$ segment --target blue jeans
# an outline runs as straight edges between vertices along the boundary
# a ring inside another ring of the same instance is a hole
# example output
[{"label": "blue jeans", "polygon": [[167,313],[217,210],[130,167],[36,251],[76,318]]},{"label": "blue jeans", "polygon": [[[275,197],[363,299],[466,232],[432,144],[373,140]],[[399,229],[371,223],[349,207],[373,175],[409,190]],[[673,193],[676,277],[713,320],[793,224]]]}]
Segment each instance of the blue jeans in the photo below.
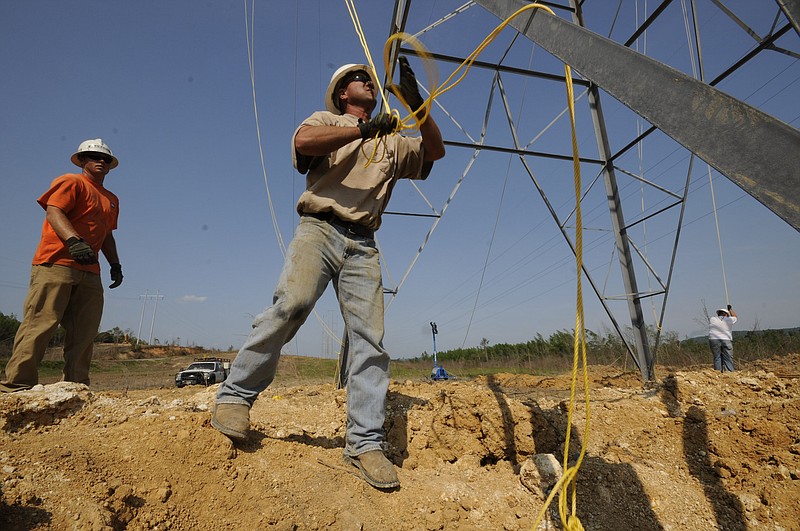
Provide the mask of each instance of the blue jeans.
[{"label": "blue jeans", "polygon": [[709,345],[713,355],[714,369],[723,372],[734,372],[733,356],[732,353],[733,351],[732,342],[728,340],[718,339],[709,339]]},{"label": "blue jeans", "polygon": [[385,403],[389,382],[389,356],[382,344],[384,333],[384,303],[379,255],[374,239],[344,234],[344,230],[316,218],[302,217],[288,250],[271,306],[255,318],[252,331],[233,361],[229,376],[220,387],[216,399],[217,403],[253,405],[257,397],[274,379],[282,347],[291,340],[310,314],[329,282],[333,281],[344,322],[349,346],[347,366],[342,368],[347,382],[347,421],[345,455],[356,456],[370,450],[381,449],[384,437]]}]

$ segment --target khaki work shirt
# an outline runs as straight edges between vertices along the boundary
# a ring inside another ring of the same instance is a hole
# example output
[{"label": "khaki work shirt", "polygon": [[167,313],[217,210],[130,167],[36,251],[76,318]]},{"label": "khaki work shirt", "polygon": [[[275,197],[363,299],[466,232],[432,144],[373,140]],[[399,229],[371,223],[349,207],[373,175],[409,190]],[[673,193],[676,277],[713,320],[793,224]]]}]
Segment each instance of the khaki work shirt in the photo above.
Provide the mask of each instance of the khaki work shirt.
[{"label": "khaki work shirt", "polygon": [[422,179],[423,155],[422,139],[418,137],[408,137],[397,134],[388,135],[378,140],[378,147],[372,161],[367,164],[375,149],[376,140],[354,141],[325,156],[313,158],[309,165],[309,158],[298,154],[294,146],[294,138],[300,127],[327,125],[346,127],[358,126],[358,119],[350,114],[338,115],[325,111],[318,111],[302,122],[292,137],[293,166],[301,172],[310,165],[306,179],[306,189],[300,197],[297,206],[298,213],[324,213],[331,212],[341,219],[360,224],[376,231],[380,227],[382,214],[387,205],[397,179]]}]

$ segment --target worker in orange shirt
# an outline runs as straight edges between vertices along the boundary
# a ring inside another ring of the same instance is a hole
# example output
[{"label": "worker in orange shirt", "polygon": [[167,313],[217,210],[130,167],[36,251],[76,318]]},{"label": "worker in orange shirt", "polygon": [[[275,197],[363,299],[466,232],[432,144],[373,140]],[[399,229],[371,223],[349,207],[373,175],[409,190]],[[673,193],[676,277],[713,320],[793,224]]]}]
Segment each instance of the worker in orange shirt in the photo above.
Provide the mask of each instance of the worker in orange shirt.
[{"label": "worker in orange shirt", "polygon": [[65,329],[63,380],[88,385],[93,343],[99,329],[104,302],[98,257],[101,251],[110,265],[111,289],[122,284],[123,276],[113,232],[117,227],[119,205],[117,196],[103,186],[108,172],[118,166],[118,160],[102,139],[85,140],[71,158],[71,162],[82,169],[81,173],[61,175],[54,180],[49,188],[37,201],[46,212],[39,244],[33,259],[29,290],[24,303],[23,320],[15,337],[12,356],[5,368],[5,378],[0,384],[0,391],[7,392],[29,389],[38,384],[38,368],[48,344],[59,324]]}]

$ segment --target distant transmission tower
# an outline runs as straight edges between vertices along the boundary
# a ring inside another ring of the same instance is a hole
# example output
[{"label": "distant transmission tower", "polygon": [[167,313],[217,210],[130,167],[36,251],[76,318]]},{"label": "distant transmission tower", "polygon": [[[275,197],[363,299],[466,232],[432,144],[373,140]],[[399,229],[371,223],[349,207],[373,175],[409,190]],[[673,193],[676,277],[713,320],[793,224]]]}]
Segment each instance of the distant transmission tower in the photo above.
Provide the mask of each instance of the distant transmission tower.
[{"label": "distant transmission tower", "polygon": [[145,294],[138,297],[143,300],[143,304],[139,327],[137,334],[136,343],[137,348],[141,337],[141,333],[147,300],[155,300],[155,305],[152,317],[148,343],[148,345],[152,344],[153,329],[157,311],[158,300],[164,298],[164,296],[160,295],[157,289],[155,295],[149,295],[149,290],[146,290]]}]

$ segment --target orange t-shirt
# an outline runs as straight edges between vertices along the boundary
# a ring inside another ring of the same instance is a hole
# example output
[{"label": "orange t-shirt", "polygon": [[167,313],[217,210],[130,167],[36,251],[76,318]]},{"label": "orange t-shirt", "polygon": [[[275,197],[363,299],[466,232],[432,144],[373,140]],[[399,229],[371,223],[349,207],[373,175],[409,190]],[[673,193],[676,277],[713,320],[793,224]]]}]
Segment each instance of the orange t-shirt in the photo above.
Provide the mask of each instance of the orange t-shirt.
[{"label": "orange t-shirt", "polygon": [[[79,235],[95,252],[99,256],[103,242],[110,233],[117,228],[118,214],[118,199],[116,195],[81,174],[66,174],[55,178],[49,189],[36,201],[45,209],[49,206],[55,206],[63,211]],[[58,236],[45,218],[42,229],[42,235],[33,260],[33,265],[47,263],[63,265],[76,269],[100,274],[100,263],[85,265],[79,264],[72,259],[66,244]]]}]

